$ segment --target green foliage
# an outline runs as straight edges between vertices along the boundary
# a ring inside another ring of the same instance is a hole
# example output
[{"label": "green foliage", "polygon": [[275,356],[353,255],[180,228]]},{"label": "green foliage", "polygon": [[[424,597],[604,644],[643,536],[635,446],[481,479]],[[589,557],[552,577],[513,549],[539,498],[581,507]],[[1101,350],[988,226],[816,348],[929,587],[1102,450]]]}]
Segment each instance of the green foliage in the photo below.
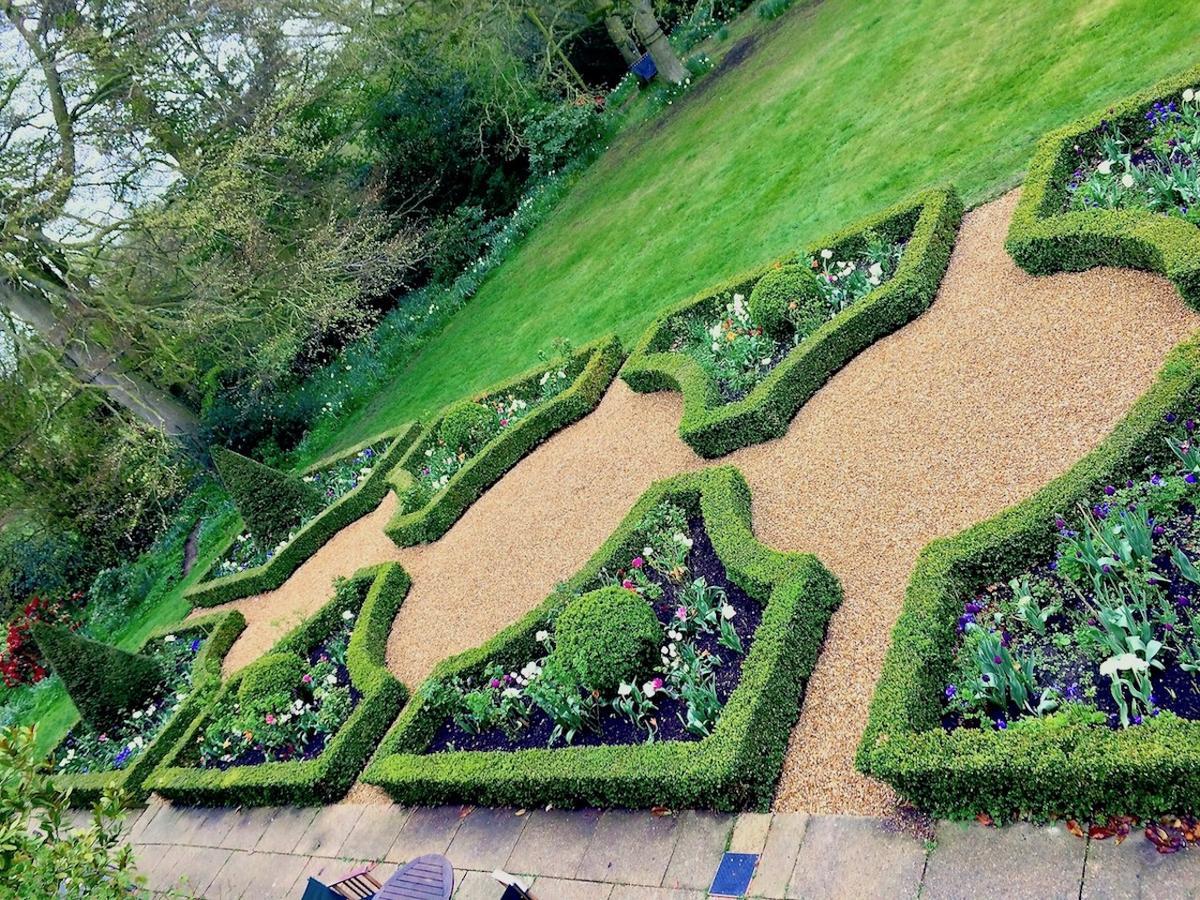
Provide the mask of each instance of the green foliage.
[{"label": "green foliage", "polygon": [[836,258],[848,258],[867,249],[867,239],[877,237],[890,242],[908,241],[899,266],[891,279],[821,325],[783,359],[744,398],[724,403],[715,384],[687,354],[669,352],[674,336],[674,320],[684,312],[711,303],[711,298],[727,293],[748,293],[766,271],[740,276],[664,314],[640,337],[620,375],[636,391],[678,390],[683,392],[684,410],[678,433],[698,454],[710,458],[783,435],[797,410],[833,375],[861,351],[920,315],[932,302],[947,267],[962,213],[962,204],[952,188],[927,191],[811,245],[799,258],[815,257],[823,249],[830,249]]},{"label": "green foliage", "polygon": [[343,614],[348,611],[357,615],[345,656],[352,686],[361,694],[361,699],[318,756],[310,760],[274,761],[256,765],[233,766],[225,770],[204,768],[191,764],[193,749],[218,710],[239,692],[244,675],[239,674],[224,685],[202,715],[198,716],[178,738],[161,764],[146,781],[146,787],[178,802],[220,805],[326,804],[341,799],[348,791],[406,699],[408,691],[386,668],[386,648],[391,626],[412,582],[400,565],[388,564],[364,569],[336,586],[333,599],[272,647],[272,653],[303,657],[344,624]]},{"label": "green foliage", "polygon": [[32,632],[39,647],[55,673],[61,678],[68,693],[83,719],[92,727],[99,731],[151,697],[162,684],[163,674],[156,660],[81,636],[61,627],[35,623]]},{"label": "green foliage", "polygon": [[811,270],[800,264],[790,264],[768,270],[755,284],[748,301],[748,309],[754,321],[770,334],[780,339],[793,333],[806,337],[826,319],[825,306]]},{"label": "green foliage", "polygon": [[444,415],[438,427],[438,436],[450,450],[464,452],[469,456],[474,454],[495,434],[499,427],[499,416],[490,406],[468,400],[463,400],[453,405]]},{"label": "green foliage", "polygon": [[1045,136],[1036,148],[1005,245],[1019,266],[1036,275],[1083,270],[1102,265],[1131,268],[1160,273],[1172,281],[1188,304],[1200,308],[1200,230],[1189,221],[1139,208],[1067,210],[1069,200],[1067,185],[1077,164],[1076,144],[1088,143],[1092,132],[1105,120],[1114,128],[1132,133],[1144,127],[1144,111],[1157,101],[1177,100],[1181,91],[1200,82],[1200,69],[1192,68]]},{"label": "green foliage", "polygon": [[432,253],[425,262],[432,282],[441,285],[450,285],[462,271],[484,254],[489,240],[498,227],[496,220],[488,220],[485,209],[476,205],[464,205],[456,208],[436,223],[427,236]]},{"label": "green foliage", "polygon": [[320,508],[320,496],[313,488],[295,476],[270,467],[223,447],[213,446],[211,450],[212,459],[223,484],[233,498],[250,532],[261,547],[269,548],[287,539],[292,529],[298,526],[303,518]]},{"label": "green foliage", "polygon": [[614,586],[599,589],[572,602],[558,618],[555,629],[556,643],[554,658],[585,687],[610,695],[623,682],[632,683],[652,668],[664,636],[662,627],[648,602],[636,593],[621,587]]},{"label": "green foliage", "polygon": [[[567,368],[579,371],[569,386],[550,399],[540,403],[527,415],[504,429],[457,469],[445,485],[418,507],[414,503],[422,497],[406,494],[406,502],[384,529],[400,547],[435,540],[444,534],[475,500],[536,446],[558,430],[578,420],[595,408],[610,384],[624,356],[616,338],[608,338],[583,347],[574,353]],[[479,399],[533,389],[548,369],[545,363],[479,395]],[[440,431],[440,423],[435,423],[408,450],[397,468],[412,471],[420,466]]]},{"label": "green foliage", "polygon": [[712,733],[698,741],[502,752],[424,752],[444,718],[427,704],[425,688],[405,709],[362,778],[385,789],[398,802],[420,804],[471,802],[490,805],[604,806],[739,809],[768,808],[806,683],[820,649],[828,621],[842,596],[837,580],[813,556],[777,553],[757,542],[751,530],[749,488],[733,467],[717,467],[658,482],[647,491],[591,560],[542,605],[480,647],[440,663],[427,683],[470,676],[475,682],[494,665],[507,670],[539,655],[538,632],[571,593],[591,591],[605,583],[605,573],[642,552],[643,520],[665,502],[698,514],[729,577],[765,608],[737,688],[731,694]]},{"label": "green foliage", "polygon": [[1157,380],[1111,434],[1068,472],[1024,502],[952,537],[932,542],[920,555],[890,644],[856,762],[861,770],[892,785],[902,796],[938,816],[969,818],[985,812],[999,819],[1020,815],[1098,819],[1108,814],[1152,815],[1196,813],[1200,787],[1200,726],[1165,712],[1135,728],[1112,730],[1092,712],[1070,703],[1058,714],[1010,722],[1006,730],[968,729],[943,730],[940,719],[942,692],[953,668],[957,616],[979,586],[1009,577],[1038,563],[1055,543],[1054,518],[1100,494],[1104,487],[1139,475],[1145,467],[1169,464],[1167,412],[1194,406],[1200,397],[1200,345],[1189,340],[1171,352]]},{"label": "green foliage", "polygon": [[55,783],[44,760],[37,751],[33,729],[0,728],[0,896],[15,898],[91,898],[95,900],[121,900],[140,894],[140,879],[136,874],[132,845],[122,840],[127,799],[117,788],[109,787],[97,801],[89,825],[73,829],[66,824],[69,793]]},{"label": "green foliage", "polygon": [[[291,696],[306,669],[305,662],[298,655],[287,653],[272,653],[261,657],[245,670],[237,694],[242,703],[266,709],[288,705],[291,701]],[[280,697],[284,698],[283,703],[278,702]]]}]

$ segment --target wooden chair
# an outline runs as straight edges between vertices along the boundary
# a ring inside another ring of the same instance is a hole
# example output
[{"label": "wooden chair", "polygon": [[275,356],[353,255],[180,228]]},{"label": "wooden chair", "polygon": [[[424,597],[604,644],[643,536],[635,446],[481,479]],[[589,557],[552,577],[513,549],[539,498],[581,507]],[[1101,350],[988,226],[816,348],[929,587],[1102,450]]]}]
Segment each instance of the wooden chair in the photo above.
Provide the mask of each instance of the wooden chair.
[{"label": "wooden chair", "polygon": [[354,871],[342,878],[327,885],[314,878],[309,878],[302,900],[365,900],[374,897],[383,886],[370,874],[374,864]]}]

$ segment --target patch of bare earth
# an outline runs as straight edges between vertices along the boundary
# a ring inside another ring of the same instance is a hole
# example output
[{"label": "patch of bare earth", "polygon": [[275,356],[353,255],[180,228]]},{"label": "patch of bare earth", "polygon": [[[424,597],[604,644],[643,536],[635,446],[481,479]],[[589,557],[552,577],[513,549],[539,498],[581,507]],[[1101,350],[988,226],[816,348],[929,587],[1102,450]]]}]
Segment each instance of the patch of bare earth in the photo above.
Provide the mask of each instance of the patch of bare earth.
[{"label": "patch of bare earth", "polygon": [[[1167,351],[1200,324],[1163,278],[1108,269],[1035,279],[1017,270],[1002,247],[1016,196],[1012,194],[968,214],[942,288],[930,312],[856,358],[800,411],[784,438],[737,452],[719,461],[738,465],[752,487],[755,531],[766,543],[781,549],[815,552],[840,577],[847,596],[833,620],[790,746],[775,805],[781,810],[880,815],[895,805],[889,789],[854,772],[853,753],[866,719],[868,703],[915,558],[926,542],[978,521],[1031,494],[1095,446],[1149,386]],[[680,400],[673,394],[637,395],[617,382],[595,412],[538,448],[481,498],[439,542],[398,551],[380,531],[395,506],[394,497],[329,542],[279,590],[235,603],[251,623],[226,662],[232,672],[267,650],[273,640],[328,599],[330,579],[373,562],[395,558],[407,567],[415,580],[388,642],[388,664],[412,688],[439,660],[480,643],[530,610],[589,557],[653,480],[706,465],[676,437]]]}]

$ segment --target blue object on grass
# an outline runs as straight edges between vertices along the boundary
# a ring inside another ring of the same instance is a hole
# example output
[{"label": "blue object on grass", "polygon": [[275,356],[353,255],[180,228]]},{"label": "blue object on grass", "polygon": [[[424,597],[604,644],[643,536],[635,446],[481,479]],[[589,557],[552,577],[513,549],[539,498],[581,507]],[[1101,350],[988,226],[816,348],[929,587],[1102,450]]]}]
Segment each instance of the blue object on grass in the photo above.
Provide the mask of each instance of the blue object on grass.
[{"label": "blue object on grass", "polygon": [[759,854],[725,852],[710,888],[711,895],[731,897],[743,897],[748,889],[759,858]]},{"label": "blue object on grass", "polygon": [[631,71],[641,79],[648,81],[654,77],[657,73],[657,68],[651,56],[647,53],[630,67]]}]

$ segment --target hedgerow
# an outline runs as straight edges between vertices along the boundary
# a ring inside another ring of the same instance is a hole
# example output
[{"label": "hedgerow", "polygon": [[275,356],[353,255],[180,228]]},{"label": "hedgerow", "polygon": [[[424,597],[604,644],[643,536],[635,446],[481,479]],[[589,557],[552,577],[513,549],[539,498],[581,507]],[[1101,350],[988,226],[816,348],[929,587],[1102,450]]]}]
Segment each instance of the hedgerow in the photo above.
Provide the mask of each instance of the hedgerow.
[{"label": "hedgerow", "polygon": [[[278,588],[308,559],[338,532],[377,507],[390,488],[392,471],[404,456],[421,432],[419,425],[412,423],[392,432],[393,439],[389,447],[379,458],[370,475],[357,487],[328,507],[299,531],[292,540],[264,565],[232,575],[200,582],[185,592],[185,598],[195,606],[209,607]],[[379,440],[375,438],[359,446],[320,461],[309,467],[304,473],[318,471],[353,456],[362,448]]]},{"label": "hedgerow", "polygon": [[678,433],[699,455],[713,459],[739,448],[781,436],[800,407],[849,360],[876,341],[913,320],[931,304],[948,264],[962,212],[962,204],[952,188],[927,191],[828,237],[787,262],[801,261],[829,248],[838,259],[861,250],[868,231],[892,241],[908,240],[895,276],[812,332],[742,399],[724,403],[717,385],[688,354],[669,351],[676,334],[675,323],[684,313],[714,307],[722,295],[735,292],[749,297],[756,284],[773,271],[770,267],[739,276],[698,298],[689,300],[659,317],[634,347],[621,375],[634,391],[681,390],[685,406]]},{"label": "hedgerow", "polygon": [[442,662],[429,678],[442,680],[479,675],[492,664],[510,668],[538,655],[537,631],[570,593],[594,589],[601,581],[601,571],[640,552],[638,525],[649,511],[666,499],[700,516],[730,579],[765,608],[741,675],[712,734],[698,741],[664,741],[651,744],[547,749],[425,753],[442,721],[418,693],[405,709],[362,778],[385,789],[397,802],[419,804],[466,802],[494,805],[531,805],[646,807],[658,805],[732,810],[768,807],[807,680],[820,650],[830,615],[842,599],[838,580],[812,555],[776,553],[757,541],[750,528],[750,492],[741,474],[731,467],[717,467],[658,482],[649,489],[591,560],[537,609],[478,648]]},{"label": "hedgerow", "polygon": [[187,698],[150,743],[125,768],[81,774],[58,774],[54,779],[59,786],[71,789],[71,803],[76,806],[89,806],[98,801],[107,786],[112,785],[124,788],[135,803],[142,800],[149,794],[143,783],[203,708],[219,686],[223,659],[245,627],[245,619],[239,611],[233,610],[206,616],[157,630],[147,637],[144,645],[172,633],[182,638],[201,632],[208,635],[193,663],[191,689]]},{"label": "hedgerow", "polygon": [[[578,370],[572,384],[488,441],[451,476],[447,484],[435,492],[411,493],[420,503],[416,508],[401,508],[384,530],[401,547],[435,540],[445,533],[475,500],[535,447],[557,431],[578,420],[595,408],[610,384],[624,357],[617,337],[610,337],[578,349],[568,366]],[[411,489],[426,453],[437,444],[445,416],[456,404],[444,412],[409,449],[391,476],[392,485],[402,497]],[[548,368],[545,364],[479,394],[471,400],[481,401],[493,396],[521,391],[533,385]]]},{"label": "hedgerow", "polygon": [[341,591],[319,611],[278,642],[271,653],[304,656],[334,630],[346,609],[358,614],[345,659],[351,684],[362,696],[342,727],[329,739],[322,752],[310,760],[270,761],[257,765],[232,766],[223,770],[195,765],[191,753],[208,720],[222,703],[233,699],[246,676],[242,673],[231,678],[178,740],[157,770],[146,781],[148,787],[175,801],[213,805],[331,804],[345,795],[405,701],[407,693],[403,685],[387,670],[385,660],[387,639],[393,622],[412,582],[400,566],[390,563],[360,570],[350,579],[353,590]]},{"label": "hedgerow", "polygon": [[1163,81],[1114,105],[1046,135],[1036,148],[1010,227],[1005,246],[1019,266],[1034,275],[1079,271],[1103,265],[1138,269],[1162,274],[1172,281],[1188,304],[1200,308],[1200,229],[1185,220],[1142,209],[1088,209],[1067,211],[1068,183],[1076,164],[1075,146],[1106,121],[1131,136],[1143,134],[1148,126],[1144,114],[1155,102],[1176,99],[1181,91],[1200,83],[1200,67]]},{"label": "hedgerow", "polygon": [[1148,466],[1167,462],[1167,413],[1200,400],[1200,344],[1189,340],[1171,352],[1156,382],[1098,448],[1030,499],[953,537],[932,541],[919,557],[873,699],[868,725],[857,753],[857,765],[863,771],[891,784],[901,795],[936,815],[965,819],[984,812],[998,819],[1018,816],[1099,818],[1109,814],[1151,815],[1200,811],[1200,724],[1165,713],[1134,728],[1116,730],[1086,721],[1078,707],[1040,718],[1021,718],[1002,730],[959,728],[947,731],[941,725],[943,690],[949,679],[956,643],[956,622],[965,602],[979,587],[1007,578],[1045,557],[1055,545],[1054,520],[1113,483],[1136,476]]}]

